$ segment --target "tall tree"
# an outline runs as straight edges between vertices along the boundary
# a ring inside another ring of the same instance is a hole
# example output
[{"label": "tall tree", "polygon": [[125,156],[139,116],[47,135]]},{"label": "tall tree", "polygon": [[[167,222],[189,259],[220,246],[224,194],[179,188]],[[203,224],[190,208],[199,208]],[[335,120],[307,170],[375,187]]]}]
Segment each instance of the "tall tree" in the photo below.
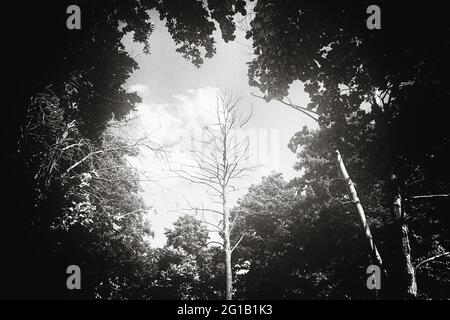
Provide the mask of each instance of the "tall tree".
[{"label": "tall tree", "polygon": [[[96,143],[82,136],[78,123],[74,120],[67,123],[59,99],[49,90],[34,98],[28,109],[26,121],[18,148],[28,174],[34,175],[28,191],[33,195],[32,203],[36,208],[30,220],[32,227],[28,230],[27,239],[30,247],[34,247],[34,255],[41,262],[35,262],[36,269],[40,271],[40,265],[47,270],[41,273],[42,281],[47,284],[45,288],[29,288],[21,294],[26,297],[33,297],[35,293],[41,297],[76,297],[93,298],[97,296],[105,298],[133,297],[131,287],[138,287],[140,278],[128,272],[134,269],[138,275],[146,275],[148,247],[147,238],[152,235],[149,224],[145,219],[145,214],[148,210],[139,195],[140,189],[137,172],[126,162],[126,157],[136,155],[139,143],[126,141],[118,137],[110,130],[103,133],[102,143]],[[70,292],[65,288],[64,271],[70,263],[80,265],[83,275],[81,292]]]},{"label": "tall tree", "polygon": [[[2,165],[10,185],[2,195],[4,203],[13,204],[15,214],[7,215],[3,224],[10,226],[7,232],[0,234],[5,263],[1,266],[7,276],[2,288],[2,295],[13,297],[31,294],[42,296],[53,288],[40,282],[59,272],[46,271],[48,266],[38,267],[45,258],[39,256],[43,250],[51,250],[47,243],[43,244],[29,239],[37,227],[31,223],[35,217],[48,221],[62,213],[61,203],[55,197],[48,207],[41,207],[36,202],[36,194],[50,196],[49,192],[35,185],[34,176],[43,172],[35,172],[28,165],[37,159],[24,159],[27,153],[18,154],[17,146],[27,125],[28,109],[39,96],[51,90],[58,100],[56,113],[63,121],[53,118],[44,120],[57,121],[54,125],[70,131],[76,129],[82,139],[93,147],[95,153],[101,149],[102,138],[110,120],[124,118],[140,100],[137,94],[127,92],[123,86],[130,75],[138,67],[134,59],[126,52],[122,39],[125,34],[132,33],[134,41],[143,44],[145,53],[150,53],[149,37],[154,28],[149,14],[154,8],[158,11],[183,56],[199,67],[205,57],[211,57],[215,52],[212,34],[215,29],[214,20],[220,21],[224,40],[233,40],[234,27],[228,22],[230,15],[244,10],[239,0],[233,2],[226,9],[221,3],[212,1],[208,3],[196,0],[184,1],[173,0],[169,1],[136,0],[128,1],[92,1],[82,0],[74,2],[66,0],[33,2],[23,5],[16,2],[5,5],[4,9],[10,13],[2,20],[3,28],[10,29],[4,40],[13,50],[6,50],[7,59],[5,78],[9,78],[7,91],[18,93],[10,98],[4,117],[9,120],[2,125],[1,132],[4,139]],[[74,3],[81,9],[81,30],[69,30],[65,25],[69,16],[66,9]],[[87,152],[85,148],[72,147],[66,150],[67,160],[73,160],[72,165],[83,159],[82,153]],[[47,141],[49,150],[43,150],[44,154],[52,153],[52,157],[43,161],[56,158],[60,150]],[[60,172],[50,165],[51,171],[49,181],[59,180]],[[39,275],[26,276],[31,264]],[[42,225],[42,235],[49,228]],[[22,20],[17,24],[16,15]],[[37,146],[27,145],[31,150]],[[12,242],[15,246],[5,245]]]},{"label": "tall tree", "polygon": [[223,295],[224,281],[223,265],[222,258],[223,252],[216,246],[208,246],[209,234],[207,227],[198,219],[194,216],[190,214],[183,214],[175,221],[173,229],[166,229],[166,233],[167,241],[165,246],[161,251],[158,262],[159,275],[157,278],[157,287],[155,296],[159,299],[217,299]]},{"label": "tall tree", "polygon": [[[399,237],[398,265],[403,267],[403,295],[413,297],[417,295],[408,228],[406,222],[413,213],[412,199],[417,195],[436,194],[448,194],[450,189],[447,180],[437,173],[446,171],[445,163],[449,161],[448,128],[436,115],[443,114],[446,103],[449,99],[447,70],[449,66],[448,60],[442,59],[449,51],[449,27],[444,24],[445,18],[438,4],[431,4],[425,8],[399,2],[382,1],[377,3],[381,10],[382,26],[380,30],[371,30],[366,27],[367,9],[370,3],[362,2],[345,2],[321,4],[316,2],[278,1],[257,1],[254,10],[255,14],[247,37],[252,37],[255,57],[249,65],[250,83],[265,93],[266,99],[282,99],[287,96],[289,86],[296,80],[302,81],[311,98],[311,103],[303,108],[318,113],[321,128],[327,136],[327,143],[340,150],[346,159],[354,155],[359,155],[359,166],[365,169],[365,181],[383,185],[385,198],[395,218],[399,207],[402,212],[396,221]],[[422,23],[414,23],[415,18]]]},{"label": "tall tree", "polygon": [[[239,214],[235,230],[237,234],[245,232],[245,236],[236,252],[236,260],[241,270],[236,279],[238,290],[238,297],[244,299],[371,299],[373,295],[366,287],[367,251],[357,216],[351,212],[350,207],[331,200],[324,189],[314,184],[305,185],[303,180],[297,178],[287,183],[280,174],[273,174],[263,178],[261,182],[250,187],[248,193],[242,197],[231,212]],[[368,218],[376,235],[380,234],[382,224],[379,217],[370,216]],[[363,198],[369,213],[377,203],[377,196],[371,199]],[[334,194],[337,190],[334,186],[330,188]]]},{"label": "tall tree", "polygon": [[[214,119],[214,123],[201,123],[202,136],[196,143],[199,148],[192,150],[194,164],[183,164],[181,169],[171,169],[184,179],[190,182],[206,186],[214,201],[220,204],[220,209],[210,208],[189,207],[203,218],[203,222],[210,224],[219,232],[223,241],[222,245],[224,251],[226,278],[226,299],[231,301],[233,294],[232,253],[239,244],[240,239],[232,246],[230,233],[234,227],[234,219],[230,217],[229,198],[230,194],[239,188],[239,180],[256,166],[249,164],[249,140],[239,135],[242,127],[250,120],[251,114],[244,118],[239,109],[239,99],[233,96],[232,92],[222,93],[218,92]],[[212,223],[205,217],[205,213],[220,216],[218,224]]]},{"label": "tall tree", "polygon": [[[246,194],[238,200],[238,204],[231,211],[232,216],[236,218],[236,226],[233,231],[232,237],[236,239],[242,234],[246,234],[236,251],[236,261],[245,272],[237,276],[238,297],[245,299],[286,299],[298,297],[307,291],[306,281],[300,285],[299,279],[294,276],[295,270],[301,270],[302,253],[298,246],[299,242],[293,235],[293,229],[297,227],[301,230],[303,225],[293,212],[299,200],[296,187],[290,185],[282,178],[281,174],[274,174],[267,177],[263,177],[260,183],[251,186]],[[297,288],[298,294],[293,294]]]}]

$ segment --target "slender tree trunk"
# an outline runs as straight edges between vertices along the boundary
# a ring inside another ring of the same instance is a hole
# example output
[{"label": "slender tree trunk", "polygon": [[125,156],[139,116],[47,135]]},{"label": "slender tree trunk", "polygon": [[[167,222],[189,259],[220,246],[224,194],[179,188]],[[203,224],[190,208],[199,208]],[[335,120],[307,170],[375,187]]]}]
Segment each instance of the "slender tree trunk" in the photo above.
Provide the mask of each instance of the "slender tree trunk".
[{"label": "slender tree trunk", "polygon": [[341,156],[339,150],[335,150],[337,166],[339,170],[341,177],[346,180],[349,193],[353,203],[355,204],[365,236],[368,242],[371,252],[371,258],[382,268],[383,266],[381,257],[375,244],[372,237],[369,225],[368,225],[364,211],[362,206],[357,195],[356,189],[354,185],[349,176]]},{"label": "slender tree trunk", "polygon": [[411,251],[409,238],[408,231],[408,227],[406,221],[406,217],[405,213],[404,206],[402,206],[402,198],[400,193],[397,193],[394,199],[394,218],[396,221],[400,230],[401,237],[401,241],[402,261],[404,266],[405,278],[406,293],[406,297],[411,298],[415,298],[417,295],[417,285],[415,271],[412,261],[411,256]]},{"label": "slender tree trunk", "polygon": [[223,198],[223,214],[224,222],[223,226],[225,259],[226,283],[226,300],[232,300],[233,290],[232,276],[231,261],[231,253],[230,234],[229,213],[227,207],[227,200],[226,195],[224,189]]}]

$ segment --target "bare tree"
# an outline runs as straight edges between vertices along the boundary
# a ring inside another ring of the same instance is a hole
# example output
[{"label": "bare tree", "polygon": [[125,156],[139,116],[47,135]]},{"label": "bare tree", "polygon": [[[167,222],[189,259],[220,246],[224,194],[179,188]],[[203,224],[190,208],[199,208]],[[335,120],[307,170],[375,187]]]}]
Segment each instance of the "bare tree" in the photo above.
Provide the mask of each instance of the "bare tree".
[{"label": "bare tree", "polygon": [[[239,134],[241,129],[251,118],[251,112],[245,116],[238,110],[240,99],[236,97],[230,92],[221,93],[217,92],[216,107],[213,123],[199,123],[202,130],[202,135],[200,139],[193,139],[197,147],[193,147],[191,151],[194,162],[190,164],[183,164],[177,169],[171,168],[178,176],[189,182],[206,186],[208,194],[217,206],[216,208],[194,207],[188,201],[188,210],[192,210],[206,224],[214,229],[209,231],[218,232],[224,243],[214,242],[221,245],[224,251],[226,278],[226,299],[231,300],[233,296],[232,253],[239,244],[244,235],[232,245],[230,235],[236,220],[230,217],[229,202],[230,194],[238,190],[239,180],[246,176],[248,172],[257,167],[248,163],[249,155],[249,140]],[[214,216],[216,221],[206,218],[206,214]]]}]

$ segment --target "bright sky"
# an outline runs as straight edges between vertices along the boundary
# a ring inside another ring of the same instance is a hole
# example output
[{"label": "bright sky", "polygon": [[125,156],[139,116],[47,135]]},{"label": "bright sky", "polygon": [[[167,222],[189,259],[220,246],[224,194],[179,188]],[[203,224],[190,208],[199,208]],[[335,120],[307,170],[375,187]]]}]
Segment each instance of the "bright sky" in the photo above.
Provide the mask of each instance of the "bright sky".
[{"label": "bright sky", "polygon": [[[156,28],[151,37],[151,55],[145,55],[142,51],[142,47],[132,42],[131,35],[123,40],[130,55],[139,63],[139,69],[132,76],[126,85],[128,90],[138,92],[143,100],[132,117],[138,116],[137,120],[132,121],[123,133],[131,137],[142,137],[145,131],[152,141],[169,147],[169,161],[189,162],[191,137],[198,133],[197,120],[209,121],[209,110],[215,110],[216,103],[215,90],[231,90],[237,95],[243,98],[240,107],[243,113],[253,110],[252,119],[248,122],[244,131],[249,137],[253,163],[260,167],[248,177],[240,181],[239,188],[245,188],[233,196],[231,200],[233,205],[238,197],[243,195],[248,187],[259,182],[261,177],[273,171],[281,172],[287,180],[299,174],[291,170],[296,156],[286,147],[291,137],[305,125],[314,126],[313,121],[300,113],[277,102],[266,103],[259,99],[252,97],[251,93],[261,94],[258,90],[248,85],[247,67],[246,62],[251,60],[251,41],[244,39],[244,32],[238,30],[236,41],[226,44],[216,33],[217,53],[212,59],[207,59],[201,68],[197,68],[175,51],[176,47],[165,27],[156,14],[152,16]],[[166,228],[170,228],[179,215],[181,210],[187,207],[187,200],[192,206],[213,206],[204,187],[190,184],[186,181],[176,177],[148,150],[142,149],[142,154],[136,159],[131,159],[132,164],[143,172],[143,177],[157,178],[157,182],[142,182],[143,194],[146,203],[154,208],[149,215],[156,236],[151,242],[152,246],[163,246],[166,240],[163,233]],[[301,83],[295,83],[291,88],[289,97],[295,104],[306,106],[309,100]]]}]

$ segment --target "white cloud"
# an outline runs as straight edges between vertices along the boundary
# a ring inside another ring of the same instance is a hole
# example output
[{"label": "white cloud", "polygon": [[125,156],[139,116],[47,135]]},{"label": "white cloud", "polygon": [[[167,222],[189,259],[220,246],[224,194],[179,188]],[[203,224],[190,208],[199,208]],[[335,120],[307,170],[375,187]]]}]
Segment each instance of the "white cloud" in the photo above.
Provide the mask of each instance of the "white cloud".
[{"label": "white cloud", "polygon": [[198,137],[201,132],[198,125],[198,121],[205,122],[211,122],[214,118],[217,101],[216,97],[217,89],[212,87],[187,90],[182,94],[174,95],[169,103],[159,104],[153,104],[144,99],[144,103],[139,104],[134,112],[129,116],[130,120],[125,127],[121,128],[118,134],[132,140],[136,140],[146,136],[149,144],[163,146],[167,152],[163,154],[154,153],[147,148],[143,147],[139,156],[135,158],[130,158],[129,162],[135,167],[146,173],[147,177],[158,180],[164,180],[164,186],[178,184],[177,180],[169,177],[174,175],[169,169],[168,162],[173,167],[177,164],[192,164],[193,160],[190,151],[192,147],[192,137]]},{"label": "white cloud", "polygon": [[149,89],[146,85],[140,84],[132,84],[134,85],[130,85],[127,89],[127,92],[133,92],[137,93],[142,96],[147,94],[149,93]]},{"label": "white cloud", "polygon": [[[214,205],[208,197],[203,186],[189,184],[169,170],[168,162],[173,168],[179,164],[193,164],[194,160],[190,151],[192,147],[192,137],[201,137],[201,131],[197,122],[210,123],[216,120],[217,88],[211,87],[187,90],[182,94],[174,95],[169,102],[162,104],[154,104],[145,99],[143,103],[139,104],[134,112],[130,117],[134,119],[123,130],[122,134],[132,138],[137,139],[147,135],[149,141],[167,147],[168,151],[165,155],[167,161],[161,161],[154,153],[143,147],[138,157],[129,159],[131,164],[145,173],[146,178],[154,179],[158,182],[143,183],[144,197],[148,203],[156,208],[158,215],[153,214],[149,217],[152,222],[154,231],[158,235],[153,241],[153,245],[162,245],[164,241],[163,232],[164,228],[170,227],[177,216],[175,211],[186,207],[185,198],[194,206],[202,206],[209,207]],[[270,153],[266,148],[259,150],[259,142],[267,143],[267,138],[272,138],[272,133],[264,130],[248,129],[240,133],[256,139],[250,139],[254,150],[258,152],[258,156],[252,159],[256,161],[264,160],[264,172],[256,172],[257,177],[276,168],[278,163],[271,163],[267,157]],[[242,195],[243,190],[234,196]],[[276,133],[274,137],[279,138]]]},{"label": "white cloud", "polygon": [[198,121],[211,122],[216,105],[216,89],[211,87],[189,90],[186,94],[173,95],[171,102],[164,104],[159,104],[143,103],[138,106],[136,115],[139,116],[139,125],[142,130],[151,133],[152,139],[163,145],[170,145],[179,150],[187,147],[190,142],[190,138],[198,128]]}]

